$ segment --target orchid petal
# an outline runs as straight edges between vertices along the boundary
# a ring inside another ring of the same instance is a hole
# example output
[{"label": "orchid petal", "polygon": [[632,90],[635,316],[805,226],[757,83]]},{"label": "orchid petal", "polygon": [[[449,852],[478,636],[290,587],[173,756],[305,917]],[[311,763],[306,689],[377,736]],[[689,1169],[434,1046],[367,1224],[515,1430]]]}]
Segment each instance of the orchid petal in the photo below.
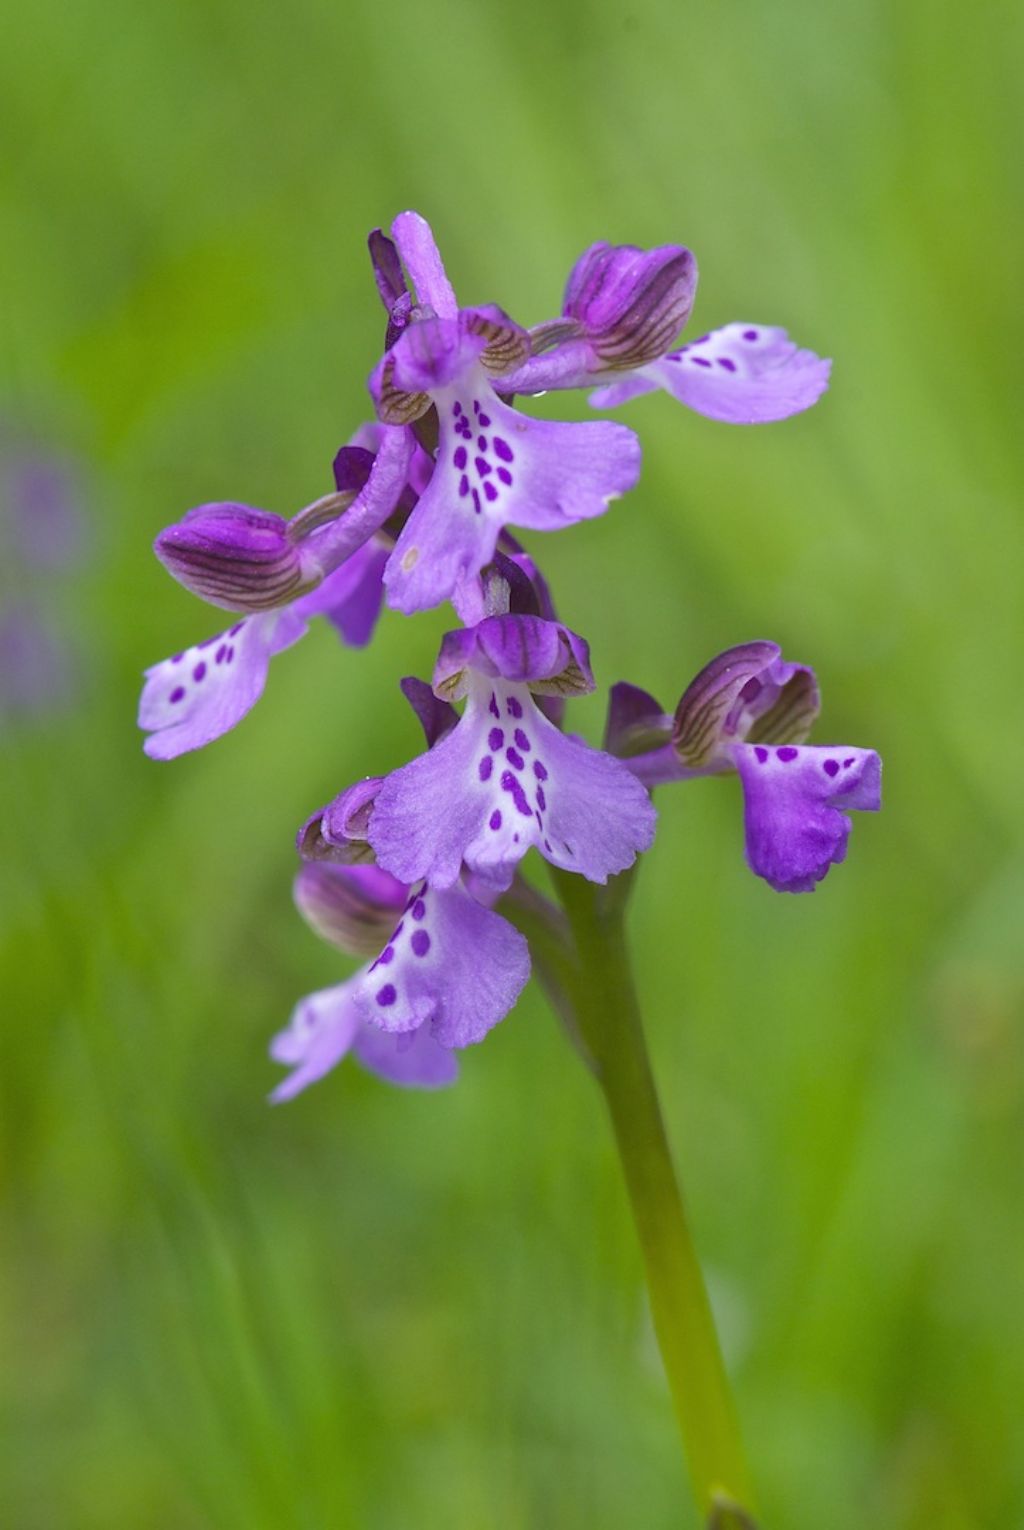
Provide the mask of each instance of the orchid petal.
[{"label": "orchid petal", "polygon": [[361,1024],[360,1012],[353,999],[353,980],[315,992],[305,997],[296,1005],[287,1027],[276,1035],[271,1043],[270,1054],[274,1061],[293,1067],[292,1073],[274,1089],[269,1099],[275,1104],[290,1099],[331,1070],[350,1050]]},{"label": "orchid petal", "polygon": [[811,892],[832,866],[844,860],[851,823],[844,810],[879,810],[881,762],[876,752],[844,746],[833,748],[736,744],[731,750],[744,790],[747,858],[752,870],[778,891]]},{"label": "orchid petal", "polygon": [[443,1047],[461,1047],[478,1042],[512,1008],[528,978],[530,969],[529,947],[520,932],[491,910],[483,907],[459,884],[443,891],[423,884],[412,890],[402,916],[377,960],[356,979],[354,997],[365,1020],[392,1032],[412,1032],[429,1023],[431,1036]]},{"label": "orchid petal", "polygon": [[410,210],[399,214],[392,224],[391,232],[403,261],[411,277],[420,304],[431,308],[440,318],[454,318],[458,311],[457,302],[429,224],[419,213]]},{"label": "orchid petal", "polygon": [[[723,327],[638,370],[637,376],[654,386],[662,387],[683,403],[705,416],[728,423],[751,424],[776,421],[800,412],[814,404],[828,386],[831,362],[797,346],[781,328],[738,322]],[[628,378],[607,388],[597,390],[589,397],[592,406],[604,409],[636,395],[637,389],[626,392]]]},{"label": "orchid petal", "polygon": [[559,732],[540,712],[526,687],[475,678],[471,686],[465,712],[458,727],[431,750],[387,777],[375,800],[368,833],[379,863],[405,882],[427,877],[432,886],[447,887],[457,880],[462,863],[496,885],[507,886],[527,849],[534,844],[548,860],[600,883],[628,866],[652,841],[655,815],[647,794],[623,763]]},{"label": "orchid petal", "polygon": [[441,424],[437,463],[430,481],[403,530],[384,574],[389,604],[408,614],[448,600],[461,579],[477,574],[493,555],[501,529],[508,524],[549,531],[603,513],[611,501],[636,484],[641,454],[636,436],[624,427],[608,423],[578,424],[535,421],[501,403],[480,367],[473,367],[458,384],[435,394]]},{"label": "orchid petal", "polygon": [[140,701],[137,724],[150,735],[144,742],[145,753],[154,759],[167,760],[202,747],[232,729],[256,703],[263,691],[271,657],[297,641],[307,630],[307,622],[289,607],[242,619],[230,629],[148,669]]}]

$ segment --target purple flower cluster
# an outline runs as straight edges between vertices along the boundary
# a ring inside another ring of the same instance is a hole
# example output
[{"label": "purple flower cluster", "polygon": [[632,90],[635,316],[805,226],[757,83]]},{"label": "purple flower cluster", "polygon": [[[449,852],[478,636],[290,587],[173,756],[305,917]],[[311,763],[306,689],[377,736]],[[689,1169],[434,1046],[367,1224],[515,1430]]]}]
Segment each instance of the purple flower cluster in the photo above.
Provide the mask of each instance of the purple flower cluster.
[{"label": "purple flower cluster", "polygon": [[409,677],[401,685],[425,732],[425,752],[388,775],[359,780],[308,820],[298,835],[297,907],[318,934],[365,963],[351,978],[301,1000],[271,1055],[292,1070],[273,1097],[289,1098],[352,1051],[365,1067],[396,1083],[434,1088],[456,1077],[456,1051],[479,1041],[512,1008],[530,973],[530,947],[497,906],[517,893],[519,863],[532,847],[553,865],[601,884],[629,867],[655,836],[654,785],[735,771],[744,792],[747,856],[752,869],[780,891],[810,891],[845,854],[852,810],[879,807],[880,760],[871,750],[803,744],[820,705],[813,671],[784,661],[772,642],[750,642],[716,657],[689,685],[672,716],[634,685],[613,686],[603,751],[564,730],[565,700],[595,690],[587,643],[559,620],[544,576],[508,528],[548,532],[601,514],[638,481],[641,448],[633,431],[619,424],[541,422],[513,405],[516,396],[585,387],[596,407],[610,407],[659,387],[709,418],[741,424],[777,420],[811,406],[826,388],[830,365],[769,326],[736,322],[672,350],[694,302],[697,263],[688,249],[592,246],[569,274],[561,315],[527,331],[495,305],[459,308],[427,222],[408,211],[368,241],[376,284],[387,313],[385,352],[368,379],[377,420],[361,427],[334,460],[334,490],[289,519],[233,502],[202,505],[157,537],[156,554],[179,582],[237,617],[226,630],[148,670],[139,713],[147,754],[165,760],[207,744],[237,724],[262,694],[271,658],[303,636],[312,617],[325,616],[351,648],[369,643],[383,602],[407,615],[450,601],[461,625],[444,636],[430,684]]}]

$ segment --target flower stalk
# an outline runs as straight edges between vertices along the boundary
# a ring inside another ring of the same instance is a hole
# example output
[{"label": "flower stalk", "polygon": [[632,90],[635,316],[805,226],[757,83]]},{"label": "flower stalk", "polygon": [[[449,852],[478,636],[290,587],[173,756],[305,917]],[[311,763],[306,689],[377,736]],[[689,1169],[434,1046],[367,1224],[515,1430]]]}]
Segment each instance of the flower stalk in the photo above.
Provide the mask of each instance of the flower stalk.
[{"label": "flower stalk", "polygon": [[553,867],[552,876],[574,939],[576,958],[572,971],[571,994],[579,1033],[591,1057],[608,1108],[643,1256],[655,1330],[667,1374],[696,1500],[713,1530],[754,1530],[749,1511],[752,1495],[731,1395],[704,1282],[673,1163],[646,1043],[631,966],[624,917],[632,875],[626,872],[603,889]]}]

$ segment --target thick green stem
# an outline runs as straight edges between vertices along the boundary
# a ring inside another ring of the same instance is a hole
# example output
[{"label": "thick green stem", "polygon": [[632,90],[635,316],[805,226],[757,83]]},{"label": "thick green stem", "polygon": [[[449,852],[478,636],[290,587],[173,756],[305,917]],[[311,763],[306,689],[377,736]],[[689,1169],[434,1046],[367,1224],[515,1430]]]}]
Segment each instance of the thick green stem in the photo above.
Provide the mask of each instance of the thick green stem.
[{"label": "thick green stem", "polygon": [[607,889],[598,889],[577,876],[555,871],[554,878],[573,935],[577,957],[572,984],[573,1005],[580,1034],[592,1058],[608,1106],[645,1263],[655,1329],[669,1382],[696,1497],[713,1530],[754,1527],[749,1511],[752,1497],[732,1402],[704,1283],[675,1174],[646,1044],[631,970],[623,920],[628,881],[620,877]]}]

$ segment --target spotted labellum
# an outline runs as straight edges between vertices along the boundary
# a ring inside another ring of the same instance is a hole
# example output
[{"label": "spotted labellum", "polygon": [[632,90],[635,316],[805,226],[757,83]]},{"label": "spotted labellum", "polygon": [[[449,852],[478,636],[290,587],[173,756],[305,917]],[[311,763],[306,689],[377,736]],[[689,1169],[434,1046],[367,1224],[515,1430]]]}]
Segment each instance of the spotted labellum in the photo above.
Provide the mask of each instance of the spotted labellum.
[{"label": "spotted labellum", "polygon": [[240,723],[265,691],[271,663],[323,616],[350,651],[370,644],[383,607],[408,615],[450,603],[455,621],[442,640],[430,681],[406,676],[400,686],[424,734],[424,750],[389,770],[368,745],[368,774],[309,816],[299,831],[295,903],[315,934],[361,965],[335,985],[301,998],[270,1052],[288,1071],[271,1098],[290,1099],[351,1055],[368,1072],[397,1085],[434,1089],[455,1081],[461,1051],[478,1043],[514,1006],[533,968],[551,991],[551,942],[565,941],[563,916],[529,878],[540,865],[600,888],[629,871],[654,842],[656,787],[711,776],[739,776],[748,865],[775,890],[810,892],[846,854],[852,812],[880,807],[880,761],[873,749],[805,743],[820,708],[816,676],[766,641],[743,644],[715,657],[686,688],[673,714],[630,683],[612,686],[603,748],[568,730],[565,716],[596,689],[587,641],[561,620],[535,555],[512,534],[559,531],[601,515],[639,482],[641,452],[635,431],[611,420],[549,421],[530,413],[530,395],[580,387],[601,410],[661,389],[708,418],[734,424],[776,421],[810,408],[827,388],[830,364],[763,323],[731,323],[677,347],[697,297],[697,261],[686,246],[590,245],[571,269],[559,314],[528,328],[494,303],[459,305],[427,221],[408,211],[368,239],[373,276],[385,313],[380,357],[365,366],[372,414],[336,453],[323,496],[289,516],[235,502],[202,504],[157,536],[156,555],[180,585],[232,617],[216,634],[147,669],[138,715],[149,756],[164,760],[205,747]]}]

